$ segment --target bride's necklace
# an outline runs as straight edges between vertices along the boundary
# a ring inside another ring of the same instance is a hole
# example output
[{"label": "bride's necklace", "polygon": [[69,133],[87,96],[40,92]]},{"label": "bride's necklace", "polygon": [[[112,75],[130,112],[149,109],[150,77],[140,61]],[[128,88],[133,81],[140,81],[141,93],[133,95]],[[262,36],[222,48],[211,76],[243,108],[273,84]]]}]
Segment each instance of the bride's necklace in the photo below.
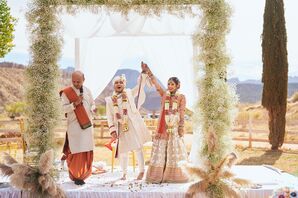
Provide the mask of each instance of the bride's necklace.
[{"label": "bride's necklace", "polygon": [[[178,99],[179,93],[175,92],[176,93],[170,93],[168,90],[166,93],[165,106],[164,104],[165,115],[166,129],[169,134],[172,134],[175,124],[178,124],[179,115],[178,114]],[[172,100],[172,105],[171,103]]]}]

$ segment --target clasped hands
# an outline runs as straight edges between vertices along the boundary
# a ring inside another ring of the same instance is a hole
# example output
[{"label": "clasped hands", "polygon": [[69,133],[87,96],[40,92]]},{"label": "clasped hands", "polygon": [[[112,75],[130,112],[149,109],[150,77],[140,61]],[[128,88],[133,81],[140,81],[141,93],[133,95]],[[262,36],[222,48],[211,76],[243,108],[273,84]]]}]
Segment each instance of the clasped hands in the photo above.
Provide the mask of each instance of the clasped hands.
[{"label": "clasped hands", "polygon": [[142,73],[148,74],[149,77],[153,76],[153,73],[152,72],[146,63],[142,62],[141,61],[141,65]]}]

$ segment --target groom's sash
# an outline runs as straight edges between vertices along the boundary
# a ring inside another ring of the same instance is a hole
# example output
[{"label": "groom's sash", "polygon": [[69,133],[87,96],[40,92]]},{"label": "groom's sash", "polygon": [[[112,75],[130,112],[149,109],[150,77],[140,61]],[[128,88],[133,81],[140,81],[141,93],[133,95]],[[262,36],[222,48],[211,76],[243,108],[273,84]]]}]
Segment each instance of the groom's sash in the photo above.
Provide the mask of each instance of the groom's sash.
[{"label": "groom's sash", "polygon": [[[77,105],[75,109],[74,110],[76,117],[79,123],[81,128],[84,129],[91,127],[92,125],[87,113],[82,103],[78,105]],[[72,87],[68,87],[60,91],[60,96],[61,96],[63,92],[71,103],[75,102],[79,97],[76,93],[74,89]],[[66,115],[67,117],[67,114]]]}]

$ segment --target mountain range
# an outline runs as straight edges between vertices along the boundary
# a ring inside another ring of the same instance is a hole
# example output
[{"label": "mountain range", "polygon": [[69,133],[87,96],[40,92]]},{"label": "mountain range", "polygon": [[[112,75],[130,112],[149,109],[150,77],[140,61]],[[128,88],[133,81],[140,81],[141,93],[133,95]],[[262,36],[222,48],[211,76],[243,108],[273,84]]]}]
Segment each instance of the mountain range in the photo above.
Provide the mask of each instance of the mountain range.
[{"label": "mountain range", "polygon": [[[20,101],[24,100],[25,80],[24,74],[25,66],[20,64],[3,62],[4,63],[0,63],[0,107],[2,107],[6,104],[13,102]],[[241,81],[236,78],[232,78],[227,81],[236,86],[236,92],[239,96],[240,103],[255,103],[261,100],[263,84],[258,80],[251,80]],[[112,79],[117,75],[121,74],[125,74],[127,79],[129,79],[127,83],[127,88],[132,88],[136,86],[138,77],[140,74],[138,71],[129,69],[121,69],[116,72],[108,84],[95,100],[97,104],[105,105],[104,98],[111,95],[113,91]],[[146,112],[149,111],[158,111],[160,108],[160,98],[159,94],[155,90],[155,88],[145,88],[146,100],[141,110]],[[68,86],[71,82],[71,73],[75,70],[71,67],[65,69],[61,69],[60,87]],[[288,92],[288,97],[292,96],[296,92],[298,92],[298,77],[289,77]],[[158,82],[165,88],[160,81]]]},{"label": "mountain range", "polygon": [[[236,86],[236,92],[239,97],[239,101],[242,103],[255,103],[261,100],[262,96],[263,84],[260,80],[249,80],[241,81],[237,78],[232,78],[228,80],[229,83]],[[294,76],[296,77],[288,77],[288,97],[290,97],[296,92],[298,92],[298,77]]]}]

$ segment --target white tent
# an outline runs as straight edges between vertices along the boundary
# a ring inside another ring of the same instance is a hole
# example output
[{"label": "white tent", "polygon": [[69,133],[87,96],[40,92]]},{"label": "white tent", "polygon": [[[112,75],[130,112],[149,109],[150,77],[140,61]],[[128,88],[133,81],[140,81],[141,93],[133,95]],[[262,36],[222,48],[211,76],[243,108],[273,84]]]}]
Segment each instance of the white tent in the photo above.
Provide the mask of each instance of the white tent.
[{"label": "white tent", "polygon": [[186,16],[182,18],[164,13],[159,17],[151,17],[141,16],[135,13],[131,13],[127,16],[123,16],[119,13],[111,12],[102,7],[100,12],[96,14],[88,12],[81,12],[74,16],[62,13],[61,18],[64,25],[64,30],[67,37],[75,40],[75,63],[76,69],[82,70],[85,74],[86,78],[86,84],[91,90],[94,96],[98,96],[111,79],[117,70],[126,63],[125,67],[140,70],[140,64],[134,65],[127,60],[142,60],[147,63],[155,75],[166,85],[168,77],[177,76],[181,81],[181,92],[185,94],[187,98],[187,106],[191,108],[193,104],[195,95],[195,89],[193,77],[193,52],[192,35],[199,20],[197,16]]}]

